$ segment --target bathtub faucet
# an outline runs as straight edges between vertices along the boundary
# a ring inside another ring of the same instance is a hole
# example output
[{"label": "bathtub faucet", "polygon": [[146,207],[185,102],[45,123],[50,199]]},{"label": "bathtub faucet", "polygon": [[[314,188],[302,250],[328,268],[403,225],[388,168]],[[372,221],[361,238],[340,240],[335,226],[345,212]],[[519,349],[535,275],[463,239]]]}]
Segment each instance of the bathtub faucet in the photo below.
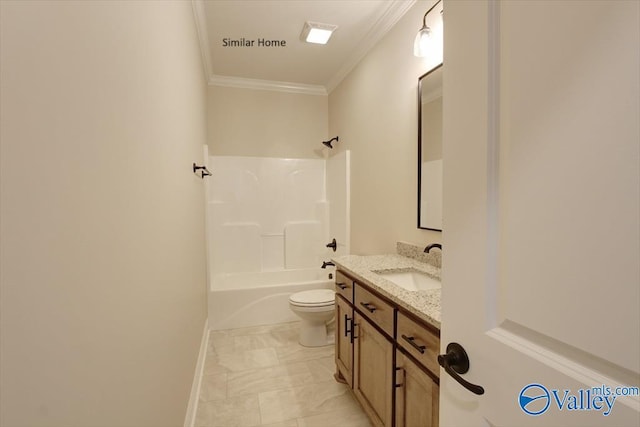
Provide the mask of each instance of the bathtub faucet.
[{"label": "bathtub faucet", "polygon": [[324,269],[328,266],[335,266],[335,264],[334,263],[329,261],[330,262],[327,262],[323,261],[323,263],[321,267],[323,269]]}]

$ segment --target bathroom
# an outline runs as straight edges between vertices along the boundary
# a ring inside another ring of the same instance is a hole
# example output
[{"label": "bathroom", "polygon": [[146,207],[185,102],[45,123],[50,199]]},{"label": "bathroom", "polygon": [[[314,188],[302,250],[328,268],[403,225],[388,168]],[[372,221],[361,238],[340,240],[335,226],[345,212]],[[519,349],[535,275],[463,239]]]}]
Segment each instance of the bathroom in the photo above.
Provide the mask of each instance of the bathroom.
[{"label": "bathroom", "polygon": [[[576,389],[594,382],[639,386],[638,221],[638,6],[636,2],[513,2],[444,0],[444,199],[442,232],[418,227],[418,79],[438,64],[413,56],[413,41],[434,1],[364,2],[386,8],[388,14],[363,18],[374,31],[360,45],[362,55],[347,55],[335,80],[306,82],[305,93],[233,86],[223,78],[212,83],[201,48],[203,25],[195,18],[207,13],[207,2],[5,1],[0,2],[1,160],[0,426],[174,426],[194,423],[193,387],[209,316],[209,256],[205,189],[213,177],[201,178],[190,169],[215,157],[309,159],[325,163],[325,179],[330,162],[348,154],[348,211],[345,205],[344,238],[322,232],[321,262],[351,254],[365,257],[396,253],[400,241],[421,248],[442,243],[442,355],[451,341],[465,345],[471,369],[460,377],[485,388],[485,395],[471,394],[441,368],[440,377],[440,425],[479,425],[484,418],[496,425],[530,424],[561,416],[560,424],[637,425],[638,399],[618,399],[610,416],[552,408],[540,417],[528,417],[518,405],[518,393],[528,383],[541,383],[552,389]],[[290,347],[275,357],[297,358],[301,370],[315,374],[329,373],[329,352],[312,359]],[[272,41],[287,38],[286,46],[262,47],[275,54],[296,44],[304,22],[295,23],[295,35],[256,34]],[[211,335],[221,348],[233,341],[256,346],[248,336],[234,336],[226,328]],[[534,355],[523,361],[528,377],[513,367],[516,354]],[[527,307],[544,305],[545,319],[536,318]],[[272,335],[295,340],[295,332],[283,328]],[[268,361],[273,352],[255,350],[256,361]],[[591,314],[606,313],[608,329]],[[501,366],[512,381],[499,384]],[[509,136],[516,142],[495,146],[495,141]],[[325,247],[335,236],[339,253]],[[270,77],[261,80],[296,81],[291,77]],[[338,136],[332,150],[321,143]],[[521,293],[504,284],[522,282]],[[233,40],[253,35],[223,34]],[[296,424],[270,416],[266,421]],[[488,311],[474,311],[473,301]]]}]

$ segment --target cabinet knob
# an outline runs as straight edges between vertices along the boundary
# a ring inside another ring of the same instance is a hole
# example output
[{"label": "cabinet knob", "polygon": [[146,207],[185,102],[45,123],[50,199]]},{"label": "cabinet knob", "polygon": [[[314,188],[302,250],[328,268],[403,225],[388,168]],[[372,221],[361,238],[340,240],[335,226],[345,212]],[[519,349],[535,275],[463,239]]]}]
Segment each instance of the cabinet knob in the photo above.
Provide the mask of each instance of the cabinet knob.
[{"label": "cabinet knob", "polygon": [[348,286],[344,283],[336,283],[336,286],[340,288],[342,290],[344,290],[348,288]]}]

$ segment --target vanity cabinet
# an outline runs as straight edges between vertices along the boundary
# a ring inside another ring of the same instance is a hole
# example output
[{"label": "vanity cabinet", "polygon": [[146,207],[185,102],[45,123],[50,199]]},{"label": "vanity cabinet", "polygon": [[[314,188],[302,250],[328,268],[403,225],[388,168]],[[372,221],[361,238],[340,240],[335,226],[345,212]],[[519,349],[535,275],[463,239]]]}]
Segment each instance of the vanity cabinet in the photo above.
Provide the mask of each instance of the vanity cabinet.
[{"label": "vanity cabinet", "polygon": [[438,330],[406,313],[393,302],[379,295],[367,286],[356,281],[343,272],[339,270],[336,275],[336,338],[335,343],[336,379],[347,383],[375,427],[438,427],[439,384],[437,358],[440,343]]}]

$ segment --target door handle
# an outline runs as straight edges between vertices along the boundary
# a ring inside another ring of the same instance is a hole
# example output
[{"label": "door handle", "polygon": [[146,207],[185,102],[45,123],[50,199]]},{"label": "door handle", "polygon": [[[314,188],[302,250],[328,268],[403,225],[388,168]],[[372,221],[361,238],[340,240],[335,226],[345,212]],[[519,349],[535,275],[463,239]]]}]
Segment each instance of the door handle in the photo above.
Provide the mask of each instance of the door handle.
[{"label": "door handle", "polygon": [[446,349],[446,354],[437,356],[439,365],[443,367],[448,374],[464,387],[473,393],[479,395],[484,394],[484,389],[482,386],[473,384],[465,380],[459,375],[468,372],[469,368],[469,359],[467,353],[461,345],[457,343],[449,343]]},{"label": "door handle", "polygon": [[348,288],[348,286],[344,283],[336,283],[336,287],[337,286],[342,290],[344,290]]}]

